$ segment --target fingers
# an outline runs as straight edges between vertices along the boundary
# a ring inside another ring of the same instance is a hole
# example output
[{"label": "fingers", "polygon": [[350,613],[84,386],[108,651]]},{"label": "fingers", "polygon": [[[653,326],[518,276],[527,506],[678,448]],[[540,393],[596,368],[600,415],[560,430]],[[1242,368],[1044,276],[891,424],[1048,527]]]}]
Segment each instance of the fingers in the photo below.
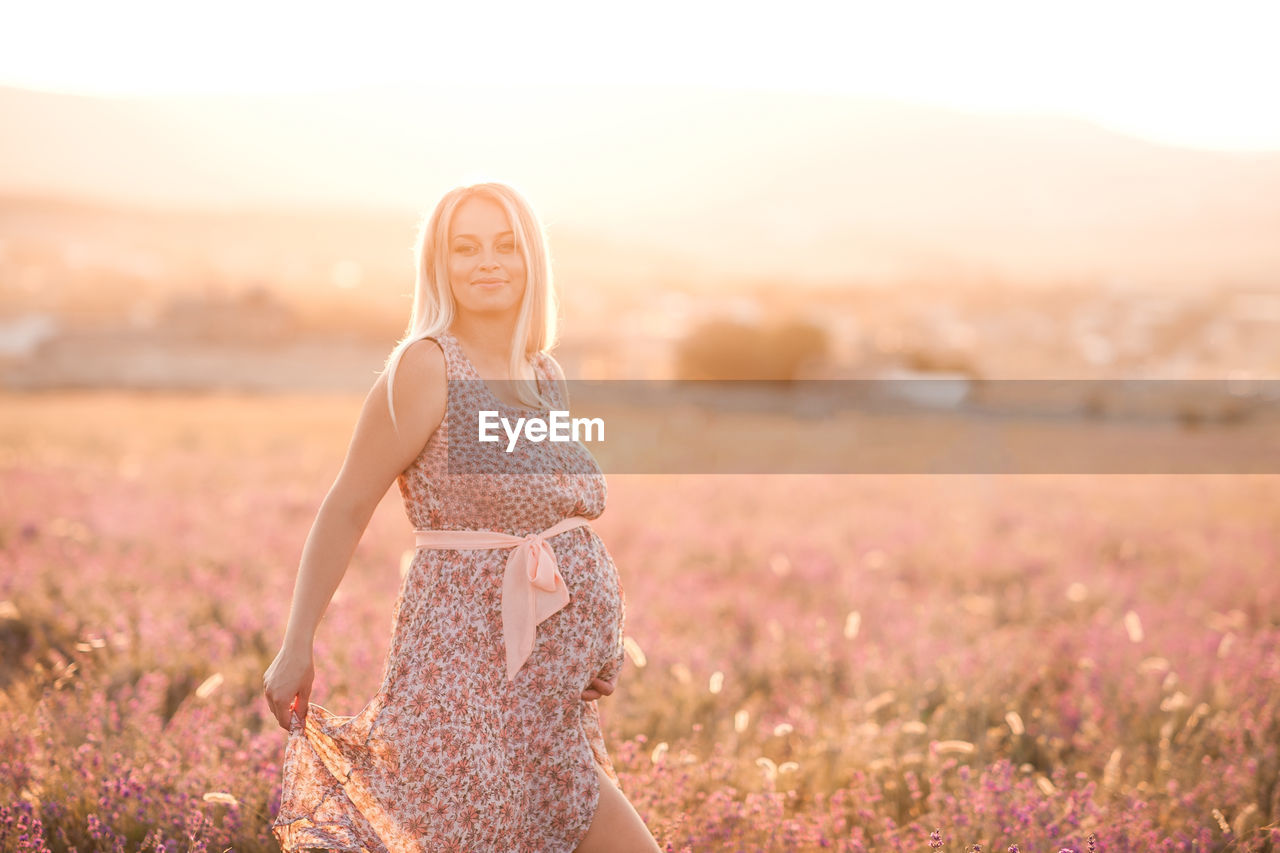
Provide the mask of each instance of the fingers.
[{"label": "fingers", "polygon": [[294,710],[297,703],[296,697],[292,704],[286,706],[282,702],[278,702],[268,693],[264,690],[265,697],[271,713],[276,719],[278,724],[286,731],[292,731],[291,722],[291,717],[295,712]]},{"label": "fingers", "polygon": [[296,728],[304,728],[306,719],[309,709],[309,704],[300,695],[295,698],[289,710],[290,724],[290,733]]},{"label": "fingers", "polygon": [[596,677],[582,694],[583,701],[593,701],[601,697],[610,695],[614,692],[616,677],[614,681],[611,681]]},{"label": "fingers", "polygon": [[268,697],[268,703],[272,716],[276,719],[278,724],[287,731],[289,728],[287,718],[287,712],[282,714],[280,707]]},{"label": "fingers", "polygon": [[614,656],[599,673],[597,676],[612,683],[615,683],[624,665],[626,656],[623,645],[619,642],[617,650]]}]

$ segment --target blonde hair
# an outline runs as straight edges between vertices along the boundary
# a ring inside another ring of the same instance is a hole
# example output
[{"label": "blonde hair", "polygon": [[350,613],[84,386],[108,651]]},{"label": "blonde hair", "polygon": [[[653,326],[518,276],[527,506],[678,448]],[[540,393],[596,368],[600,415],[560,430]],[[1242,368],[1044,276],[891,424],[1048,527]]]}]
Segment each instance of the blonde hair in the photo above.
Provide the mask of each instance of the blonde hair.
[{"label": "blonde hair", "polygon": [[549,247],[543,226],[529,203],[515,188],[501,182],[485,182],[456,187],[443,196],[428,219],[421,223],[415,246],[416,278],[413,306],[406,334],[394,347],[385,364],[388,401],[393,427],[396,423],[393,395],[394,377],[399,362],[407,348],[417,341],[443,333],[452,322],[456,308],[449,279],[447,251],[450,227],[456,210],[466,200],[475,197],[489,198],[501,205],[511,224],[516,245],[524,260],[527,272],[526,286],[518,315],[510,353],[509,367],[518,400],[529,407],[542,408],[551,402],[538,394],[536,386],[523,379],[523,363],[535,353],[548,351],[555,345],[558,306],[551,269]]}]

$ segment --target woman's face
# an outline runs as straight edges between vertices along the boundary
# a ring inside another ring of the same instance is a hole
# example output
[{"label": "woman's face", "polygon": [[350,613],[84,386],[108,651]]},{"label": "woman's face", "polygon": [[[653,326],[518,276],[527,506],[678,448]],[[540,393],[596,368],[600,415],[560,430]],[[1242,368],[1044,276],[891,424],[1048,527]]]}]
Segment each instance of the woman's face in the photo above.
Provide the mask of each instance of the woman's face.
[{"label": "woman's face", "polygon": [[525,261],[516,243],[511,224],[502,206],[494,200],[480,196],[472,196],[464,201],[455,209],[450,228],[448,244],[448,268],[452,293],[459,312],[491,313],[518,312],[526,288],[527,274]]}]

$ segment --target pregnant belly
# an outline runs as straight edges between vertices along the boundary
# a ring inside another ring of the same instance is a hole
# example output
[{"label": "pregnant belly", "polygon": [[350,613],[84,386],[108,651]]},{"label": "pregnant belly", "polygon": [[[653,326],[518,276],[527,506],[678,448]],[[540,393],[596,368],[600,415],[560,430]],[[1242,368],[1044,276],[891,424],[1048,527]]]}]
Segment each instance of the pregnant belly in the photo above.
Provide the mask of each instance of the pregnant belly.
[{"label": "pregnant belly", "polygon": [[591,679],[620,658],[624,613],[623,593],[616,568],[602,540],[589,528],[578,528],[555,537],[551,542],[559,571],[571,596],[567,605],[536,626],[533,650],[511,685],[506,682],[501,610],[503,577],[508,550],[424,550],[417,555],[405,579],[397,610],[391,650],[393,673],[422,689],[435,693],[432,683],[443,677],[451,690],[504,690],[513,687],[560,694],[564,702],[579,695]]},{"label": "pregnant belly", "polygon": [[570,594],[570,603],[539,625],[532,655],[526,664],[535,680],[544,676],[549,684],[562,684],[571,698],[580,699],[580,693],[594,677],[613,665],[620,656],[624,616],[623,592],[616,567],[601,539],[591,530],[574,530],[558,538],[554,543],[558,567]]}]

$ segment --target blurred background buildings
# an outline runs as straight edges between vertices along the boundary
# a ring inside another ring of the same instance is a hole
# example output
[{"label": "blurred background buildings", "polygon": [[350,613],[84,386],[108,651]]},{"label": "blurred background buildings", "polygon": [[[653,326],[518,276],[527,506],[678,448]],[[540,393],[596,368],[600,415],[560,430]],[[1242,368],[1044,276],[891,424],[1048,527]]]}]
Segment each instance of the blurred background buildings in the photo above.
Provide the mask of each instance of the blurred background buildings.
[{"label": "blurred background buildings", "polygon": [[[8,389],[91,387],[365,390],[407,323],[413,284],[412,248],[420,216],[475,163],[524,189],[547,222],[562,299],[562,339],[556,353],[570,378],[665,378],[690,375],[760,376],[758,368],[734,354],[735,339],[767,347],[791,334],[795,377],[859,377],[948,374],[999,378],[1280,377],[1280,153],[1198,150],[1137,139],[1076,118],[982,114],[843,96],[687,89],[552,87],[537,90],[489,89],[471,99],[430,90],[331,95],[97,97],[0,88],[0,114],[11,129],[0,143],[0,381]],[[498,143],[470,129],[494,98],[514,110],[523,141]],[[457,110],[445,134],[404,116]]]}]

